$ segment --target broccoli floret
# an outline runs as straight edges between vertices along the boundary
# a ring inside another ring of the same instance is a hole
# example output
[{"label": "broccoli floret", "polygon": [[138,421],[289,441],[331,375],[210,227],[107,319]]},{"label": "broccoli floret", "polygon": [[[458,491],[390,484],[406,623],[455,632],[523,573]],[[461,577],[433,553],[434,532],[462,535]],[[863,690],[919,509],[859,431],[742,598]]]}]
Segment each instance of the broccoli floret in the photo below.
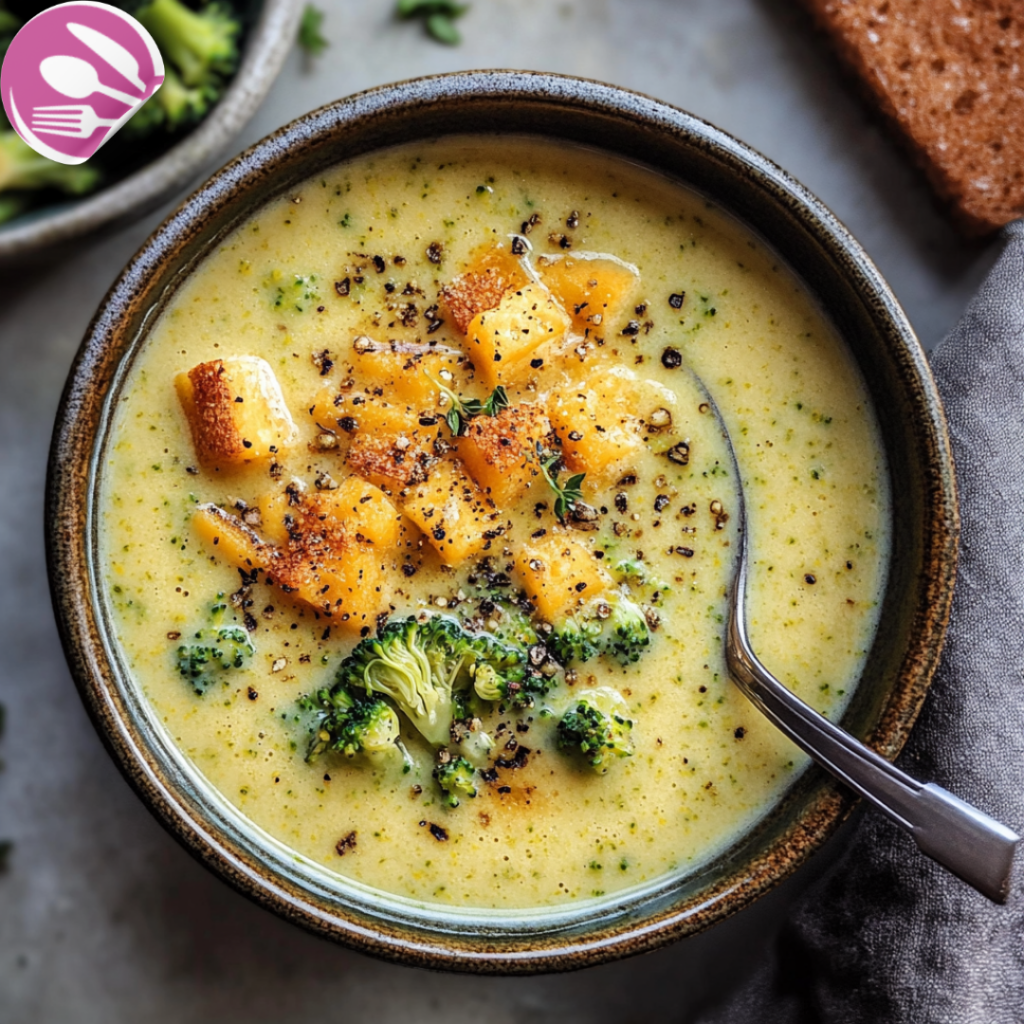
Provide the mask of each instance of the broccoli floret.
[{"label": "broccoli floret", "polygon": [[475,780],[475,768],[466,758],[459,756],[453,757],[446,749],[438,752],[438,762],[433,771],[433,776],[445,795],[445,801],[450,808],[459,807],[459,793],[471,798],[477,795]]},{"label": "broccoli floret", "polygon": [[557,731],[559,748],[569,750],[582,756],[588,765],[600,774],[606,773],[610,766],[609,762],[612,757],[621,758],[633,755],[631,732],[633,723],[625,700],[615,689],[605,687],[581,692],[559,721]]},{"label": "broccoli floret", "polygon": [[553,623],[552,633],[544,640],[548,648],[557,659],[566,665],[575,661],[584,662],[600,654],[612,656],[624,665],[637,661],[651,641],[651,632],[644,612],[636,603],[619,591],[611,591],[597,598],[560,621]]},{"label": "broccoli floret", "polygon": [[652,574],[649,565],[643,561],[632,559],[628,559],[619,562],[615,567],[615,574],[627,584],[633,592],[642,591],[644,598],[656,604],[660,603],[662,596],[672,589],[671,585],[660,578]]},{"label": "broccoli floret", "polygon": [[538,643],[538,632],[530,614],[519,605],[504,601],[492,601],[493,609],[492,615],[496,623],[496,627],[493,631],[498,638],[527,648]]},{"label": "broccoli floret", "polygon": [[372,756],[399,751],[398,743],[400,728],[397,713],[383,698],[361,691],[351,692],[346,687],[337,686],[323,689],[299,699],[300,708],[307,711],[318,711],[318,717],[311,729],[311,741],[305,758],[310,764],[326,751],[337,751],[350,758],[362,752]]},{"label": "broccoli floret", "polygon": [[464,695],[460,694],[457,701],[453,721],[450,728],[450,740],[471,763],[480,766],[486,765],[490,752],[495,747],[495,740],[484,730],[482,720],[470,712],[463,699]]},{"label": "broccoli floret", "polygon": [[362,640],[339,667],[335,685],[390,697],[428,742],[437,748],[449,742],[452,722],[459,709],[458,691],[463,691],[479,680],[485,680],[489,688],[513,690],[528,675],[525,652],[487,634],[469,632],[450,616],[436,615],[421,623],[414,617],[390,622],[374,637]]},{"label": "broccoli floret", "polygon": [[[53,188],[72,195],[81,195],[93,189],[100,180],[101,174],[95,167],[83,165],[65,165],[39,155],[11,129],[0,131],[0,194],[12,190],[36,190],[46,188]],[[8,216],[18,212],[18,204],[9,204]]]},{"label": "broccoli floret", "polygon": [[230,75],[235,69],[239,55],[237,41],[241,26],[228,7],[216,3],[206,4],[201,11],[194,12],[176,0],[153,0],[136,12],[135,16],[150,33],[165,59],[175,66],[184,85],[191,87],[219,83],[220,76]]},{"label": "broccoli floret", "polygon": [[209,625],[196,631],[190,641],[179,646],[176,651],[176,665],[181,676],[190,682],[197,694],[202,695],[210,684],[220,673],[240,669],[256,651],[246,629],[236,625],[221,625],[227,607],[223,601],[223,595],[218,595],[218,599],[211,607]]},{"label": "broccoli floret", "polygon": [[167,68],[162,86],[125,125],[125,131],[130,135],[143,136],[162,124],[169,131],[173,131],[187,124],[195,123],[206,114],[218,98],[218,90],[212,85],[187,86],[172,68]]},{"label": "broccoli floret", "polygon": [[474,681],[474,688],[477,695],[484,701],[500,701],[518,709],[532,708],[538,699],[543,698],[551,688],[552,682],[551,678],[532,668],[525,668],[513,675],[505,673],[490,664],[478,667]]},{"label": "broccoli floret", "polygon": [[636,662],[651,641],[651,634],[646,615],[636,603],[616,592],[614,599],[609,602],[611,606],[611,615],[606,623],[606,635],[604,650],[614,656],[623,664]]}]

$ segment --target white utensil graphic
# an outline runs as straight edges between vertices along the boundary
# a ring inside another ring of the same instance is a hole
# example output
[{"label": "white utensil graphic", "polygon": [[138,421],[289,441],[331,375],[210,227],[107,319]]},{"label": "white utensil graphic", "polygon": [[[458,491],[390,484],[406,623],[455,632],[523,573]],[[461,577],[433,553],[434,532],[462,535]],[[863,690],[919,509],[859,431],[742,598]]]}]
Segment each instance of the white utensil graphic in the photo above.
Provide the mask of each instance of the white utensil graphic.
[{"label": "white utensil graphic", "polygon": [[141,97],[123,93],[102,84],[99,80],[97,70],[86,61],[76,57],[64,55],[57,55],[44,58],[39,65],[41,76],[52,88],[70,98],[83,99],[97,92],[101,93],[129,106],[134,106],[140,103]]},{"label": "white utensil graphic", "polygon": [[120,122],[116,119],[105,119],[98,116],[91,105],[58,105],[35,107],[33,113],[32,128],[35,132],[69,137],[82,138],[88,137],[99,127],[112,127]]},{"label": "white utensil graphic", "polygon": [[141,92],[145,93],[146,87],[139,76],[139,64],[129,51],[119,43],[100,32],[87,26],[71,22],[67,24],[68,31],[86,46],[129,81]]}]

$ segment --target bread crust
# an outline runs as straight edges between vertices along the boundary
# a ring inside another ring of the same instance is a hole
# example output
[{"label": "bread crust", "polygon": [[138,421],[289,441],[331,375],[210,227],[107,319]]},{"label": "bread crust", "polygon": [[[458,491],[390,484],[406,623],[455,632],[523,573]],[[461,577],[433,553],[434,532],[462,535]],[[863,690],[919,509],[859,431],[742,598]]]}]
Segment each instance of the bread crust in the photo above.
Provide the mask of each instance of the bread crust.
[{"label": "bread crust", "polygon": [[910,151],[959,227],[970,236],[983,236],[1024,215],[1024,8],[1018,0],[803,0],[818,26],[830,37],[839,54]]}]

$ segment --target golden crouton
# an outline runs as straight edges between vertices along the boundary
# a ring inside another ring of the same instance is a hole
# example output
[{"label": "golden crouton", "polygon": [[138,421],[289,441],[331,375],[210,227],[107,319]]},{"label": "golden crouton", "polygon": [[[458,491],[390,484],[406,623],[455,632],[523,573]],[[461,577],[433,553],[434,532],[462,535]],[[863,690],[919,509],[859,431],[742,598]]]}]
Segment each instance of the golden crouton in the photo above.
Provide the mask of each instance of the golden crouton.
[{"label": "golden crouton", "polygon": [[476,416],[470,419],[457,443],[459,456],[474,479],[500,508],[506,508],[520,496],[541,473],[536,447],[552,429],[546,415],[539,405],[525,403],[515,407],[506,408],[494,416]]},{"label": "golden crouton", "polygon": [[394,341],[377,343],[363,336],[354,343],[352,360],[356,372],[362,379],[371,381],[382,390],[381,398],[395,404],[405,404],[418,411],[436,409],[440,390],[435,382],[440,382],[457,392],[472,374],[472,366],[464,353],[448,346]]},{"label": "golden crouton", "polygon": [[403,511],[420,528],[446,564],[457,565],[478,553],[489,548],[497,525],[497,515],[493,503],[464,471],[459,460],[446,458],[433,467],[425,481],[410,488],[403,496]]},{"label": "golden crouton", "polygon": [[201,462],[211,468],[226,468],[272,457],[296,439],[297,432],[272,369],[262,358],[249,356],[235,356],[203,363],[175,376],[175,386],[191,430],[195,449]]},{"label": "golden crouton", "polygon": [[[226,560],[249,571],[264,570],[267,580],[352,631],[362,631],[373,626],[377,614],[387,609],[391,589],[387,563],[393,555],[399,528],[397,512],[384,495],[363,481],[356,481],[338,496],[336,491],[306,495],[296,490],[263,504],[263,530],[284,540],[278,544],[267,543],[253,528],[215,505],[201,505],[192,517],[196,530],[209,548]],[[361,507],[358,493],[369,499]]]},{"label": "golden crouton", "polygon": [[500,383],[512,384],[530,373],[529,363],[542,346],[561,340],[569,326],[569,318],[547,290],[540,285],[528,284],[504,297],[496,308],[478,314],[469,325],[470,356],[479,372],[492,387]]},{"label": "golden crouton", "polygon": [[250,571],[254,569],[265,569],[272,558],[272,548],[250,527],[237,517],[212,504],[203,504],[198,507],[192,517],[192,522],[200,538],[211,551],[231,564]]},{"label": "golden crouton", "polygon": [[400,434],[387,434],[359,433],[354,436],[348,452],[347,462],[349,469],[389,492],[394,492],[425,481],[431,469],[439,461],[432,444],[438,433],[437,428],[414,430]]},{"label": "golden crouton", "polygon": [[337,432],[340,438],[346,439],[360,432],[371,434],[396,434],[414,429],[418,425],[419,413],[404,400],[379,397],[364,390],[346,389],[339,391],[329,385],[318,392],[308,410],[315,423],[322,429]]},{"label": "golden crouton", "polygon": [[528,283],[529,279],[519,260],[504,246],[489,246],[475,255],[467,270],[442,289],[442,296],[448,313],[460,332],[466,333],[472,320],[480,313],[497,307],[506,293],[522,287]]},{"label": "golden crouton", "polygon": [[390,551],[396,547],[399,539],[401,515],[383,491],[366,480],[354,475],[343,480],[336,489],[315,494],[312,499],[319,513],[326,514],[344,522],[350,536],[356,540]]},{"label": "golden crouton", "polygon": [[578,332],[604,336],[606,330],[614,330],[614,325],[623,314],[639,283],[640,275],[635,267],[613,257],[581,253],[556,257],[544,257],[538,261],[538,269],[542,280],[572,319],[574,329]]},{"label": "golden crouton", "polygon": [[566,385],[550,394],[545,402],[549,418],[561,441],[563,460],[572,471],[586,473],[598,478],[622,467],[623,463],[635,457],[642,444],[639,419],[637,415],[637,383],[625,373],[612,371],[602,375],[586,385]]},{"label": "golden crouton", "polygon": [[401,515],[383,492],[371,483],[357,476],[349,476],[332,490],[305,492],[294,482],[281,491],[264,496],[259,503],[261,534],[267,539],[283,547],[301,530],[325,531],[331,544],[339,548],[345,547],[352,540],[377,546],[386,551],[392,551],[398,543]]},{"label": "golden crouton", "polygon": [[612,586],[612,580],[595,557],[585,546],[561,531],[553,531],[519,548],[515,555],[515,566],[527,594],[541,616],[553,623]]}]

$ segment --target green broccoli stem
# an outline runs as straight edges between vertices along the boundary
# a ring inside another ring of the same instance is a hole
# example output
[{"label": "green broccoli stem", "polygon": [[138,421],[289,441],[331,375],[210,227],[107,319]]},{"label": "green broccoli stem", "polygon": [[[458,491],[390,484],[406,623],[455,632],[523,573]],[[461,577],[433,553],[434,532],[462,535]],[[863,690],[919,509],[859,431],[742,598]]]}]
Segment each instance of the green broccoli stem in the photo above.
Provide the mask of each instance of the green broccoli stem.
[{"label": "green broccoli stem", "polygon": [[237,37],[240,26],[224,9],[214,4],[209,5],[201,12],[194,12],[176,0],[154,0],[136,13],[136,17],[151,34],[164,57],[178,69],[185,84],[189,86],[197,86],[210,81],[213,76],[231,71],[237,59]]},{"label": "green broccoli stem", "polygon": [[100,173],[96,168],[83,165],[65,165],[38,154],[13,131],[0,131],[0,193],[10,190],[55,188],[72,195],[82,195],[94,188],[100,179]]}]

